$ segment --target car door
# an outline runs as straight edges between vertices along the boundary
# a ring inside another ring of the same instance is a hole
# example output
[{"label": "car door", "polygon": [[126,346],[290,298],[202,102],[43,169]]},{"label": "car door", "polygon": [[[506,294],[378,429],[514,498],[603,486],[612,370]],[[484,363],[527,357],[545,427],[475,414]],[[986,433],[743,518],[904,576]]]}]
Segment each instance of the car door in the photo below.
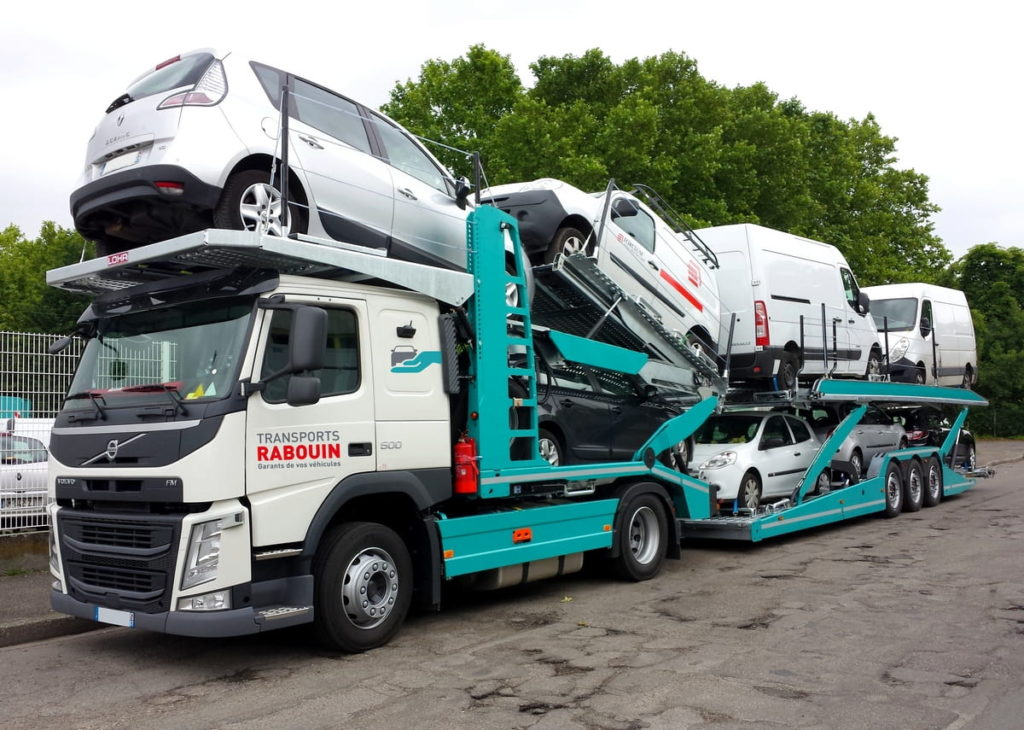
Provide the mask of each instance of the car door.
[{"label": "car door", "polygon": [[860,290],[852,271],[840,265],[840,270],[846,301],[846,308],[841,316],[840,329],[845,329],[846,368],[842,371],[855,375],[865,375],[871,348],[877,344],[877,332],[873,320],[868,313],[859,311]]},{"label": "car door", "polygon": [[554,424],[564,437],[567,463],[607,460],[609,454],[607,425],[609,412],[607,400],[596,393],[594,384],[587,367],[578,364],[562,362],[543,369],[539,374],[537,395],[541,408],[548,411]]},{"label": "car door", "polygon": [[874,455],[896,449],[902,436],[903,430],[891,417],[876,407],[870,405],[855,430],[862,445],[866,462],[870,462]]},{"label": "car door", "polygon": [[365,120],[354,102],[299,78],[292,77],[293,93],[290,122],[290,139],[310,186],[309,194],[317,210],[318,221],[311,221],[310,233],[320,228],[331,239],[374,248],[387,248],[393,221],[395,199],[389,166],[374,154]]},{"label": "car door", "polygon": [[655,401],[643,397],[632,380],[619,372],[594,368],[593,373],[602,393],[606,397],[608,405],[608,417],[606,421],[606,431],[609,448],[609,458],[614,461],[631,460],[636,451],[642,446],[669,415],[667,408]]},{"label": "car door", "polygon": [[[653,312],[665,311],[669,300],[662,291],[659,275],[661,268],[654,254],[656,243],[656,224],[654,218],[632,197],[620,191],[612,191],[598,253],[599,268],[610,276],[621,289],[637,298]],[[604,198],[600,198],[601,212],[604,213]],[[654,304],[655,300],[661,300],[661,306]],[[600,219],[594,227],[600,229]]]},{"label": "car door", "polygon": [[787,493],[791,490],[794,482],[794,474],[803,470],[796,465],[806,448],[795,444],[791,432],[782,415],[771,415],[765,421],[759,441],[755,465],[762,477],[762,496],[769,496]]},{"label": "car door", "polygon": [[410,135],[383,117],[370,112],[370,118],[389,166],[395,204],[392,232],[392,257],[448,268],[466,269],[466,218],[470,210],[468,203],[461,209],[456,200],[452,178]]},{"label": "car door", "polygon": [[[786,421],[792,433],[794,444],[792,473],[788,477],[789,490],[793,489],[817,455],[820,446],[820,442],[809,427],[806,422],[799,418],[787,414]],[[812,474],[812,478],[818,476]]]}]

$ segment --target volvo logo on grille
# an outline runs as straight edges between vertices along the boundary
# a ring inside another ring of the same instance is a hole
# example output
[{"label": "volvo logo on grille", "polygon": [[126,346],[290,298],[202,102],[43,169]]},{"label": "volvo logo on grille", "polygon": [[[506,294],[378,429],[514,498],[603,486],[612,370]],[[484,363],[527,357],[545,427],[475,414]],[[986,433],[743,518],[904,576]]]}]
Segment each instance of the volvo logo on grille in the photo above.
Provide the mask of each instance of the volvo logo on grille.
[{"label": "volvo logo on grille", "polygon": [[113,463],[117,458],[120,448],[137,440],[144,437],[147,434],[141,433],[123,441],[116,439],[109,440],[104,451],[87,460],[82,462],[82,466],[87,466],[104,458],[106,458],[108,462]]}]

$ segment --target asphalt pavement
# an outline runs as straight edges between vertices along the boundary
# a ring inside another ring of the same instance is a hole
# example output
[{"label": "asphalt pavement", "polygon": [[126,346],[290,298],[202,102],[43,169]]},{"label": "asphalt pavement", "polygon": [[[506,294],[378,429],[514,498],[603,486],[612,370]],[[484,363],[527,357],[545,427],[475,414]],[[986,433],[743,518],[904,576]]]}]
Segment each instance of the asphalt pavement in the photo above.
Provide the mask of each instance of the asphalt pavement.
[{"label": "asphalt pavement", "polygon": [[[36,544],[36,549],[28,550],[21,564],[27,567],[0,570],[0,647],[9,646],[97,629],[107,628],[106,624],[70,617],[51,610],[49,599],[52,579],[46,566],[45,552],[40,553]],[[986,467],[1024,460],[1024,441],[1002,440],[984,440],[978,442],[978,463]],[[9,538],[0,537],[1,541]]]}]

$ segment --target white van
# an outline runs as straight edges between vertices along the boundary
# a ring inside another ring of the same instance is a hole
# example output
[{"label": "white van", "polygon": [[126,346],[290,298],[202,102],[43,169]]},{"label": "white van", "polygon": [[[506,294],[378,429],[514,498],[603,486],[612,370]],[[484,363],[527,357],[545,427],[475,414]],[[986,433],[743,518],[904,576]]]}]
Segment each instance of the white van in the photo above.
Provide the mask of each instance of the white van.
[{"label": "white van", "polygon": [[922,283],[905,283],[864,288],[872,300],[872,315],[879,333],[879,342],[884,353],[888,344],[890,378],[895,381],[971,387],[977,380],[977,354],[974,328],[968,305],[963,291]]},{"label": "white van", "polygon": [[730,360],[730,381],[763,383],[777,377],[771,384],[781,390],[793,389],[799,376],[835,375],[857,377],[880,372],[881,352],[873,319],[868,316],[869,298],[861,292],[849,265],[838,249],[831,245],[752,224],[738,224],[696,230],[697,235],[715,253],[720,267],[717,278],[723,314],[720,342],[728,342],[731,312],[736,316]]}]

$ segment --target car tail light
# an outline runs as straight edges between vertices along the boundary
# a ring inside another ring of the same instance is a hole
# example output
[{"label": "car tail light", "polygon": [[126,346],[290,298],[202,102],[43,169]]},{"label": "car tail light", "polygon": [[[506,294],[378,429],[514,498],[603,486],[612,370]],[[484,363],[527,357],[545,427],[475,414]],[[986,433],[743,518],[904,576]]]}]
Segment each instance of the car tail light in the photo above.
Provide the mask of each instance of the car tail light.
[{"label": "car tail light", "polygon": [[171,195],[181,195],[184,191],[184,186],[182,182],[158,181],[154,183],[160,192]]},{"label": "car tail light", "polygon": [[157,108],[162,109],[175,108],[187,106],[210,106],[215,105],[223,99],[227,91],[227,84],[223,66],[220,61],[214,61],[207,70],[192,90],[173,95],[164,100]]},{"label": "car tail light", "polygon": [[770,337],[768,319],[766,306],[764,301],[759,300],[754,302],[755,346],[768,346],[770,343]]},{"label": "car tail light", "polygon": [[178,55],[174,57],[166,60],[157,65],[154,70],[159,70],[165,67],[177,62],[181,60],[181,56]]},{"label": "car tail light", "polygon": [[909,441],[918,441],[926,439],[927,435],[927,432],[923,430],[911,430],[907,432],[907,437]]}]

